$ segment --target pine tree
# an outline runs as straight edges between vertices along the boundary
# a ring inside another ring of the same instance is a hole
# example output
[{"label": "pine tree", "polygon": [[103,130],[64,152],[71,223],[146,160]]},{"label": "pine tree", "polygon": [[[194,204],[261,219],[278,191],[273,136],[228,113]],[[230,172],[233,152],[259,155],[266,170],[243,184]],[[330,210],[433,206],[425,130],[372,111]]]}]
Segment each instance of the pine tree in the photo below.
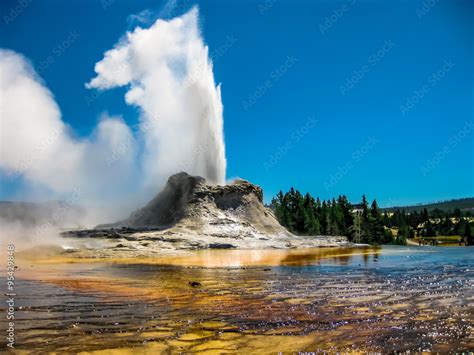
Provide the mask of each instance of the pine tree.
[{"label": "pine tree", "polygon": [[427,221],[425,226],[426,228],[426,237],[436,237],[436,231],[433,225],[430,221]]},{"label": "pine tree", "polygon": [[371,206],[370,213],[369,221],[370,225],[370,239],[371,244],[380,244],[385,242],[385,235],[386,237],[385,231],[379,209],[376,200],[374,199]]},{"label": "pine tree", "polygon": [[319,235],[320,233],[319,228],[319,224],[317,220],[314,215],[307,210],[305,212],[305,223],[304,221],[305,234],[312,236]]},{"label": "pine tree", "polygon": [[304,200],[302,195],[297,189],[294,196],[295,216],[294,221],[295,227],[294,227],[298,234],[304,234],[305,232],[305,219]]},{"label": "pine tree", "polygon": [[343,223],[343,220],[342,211],[340,211],[339,207],[334,198],[331,202],[329,216],[330,223],[329,227],[331,236],[332,235],[340,235]]},{"label": "pine tree", "polygon": [[349,234],[350,241],[357,243],[361,243],[361,223],[362,217],[360,213],[355,213],[353,219],[353,225],[350,227],[348,232]]},{"label": "pine tree", "polygon": [[462,214],[460,209],[459,208],[455,208],[453,213],[453,217],[457,218],[461,218],[461,216]]},{"label": "pine tree", "polygon": [[365,194],[362,197],[362,212],[360,220],[360,240],[362,243],[366,243],[371,244],[372,242],[371,233],[371,229],[368,204]]},{"label": "pine tree", "polygon": [[466,245],[470,245],[468,246],[474,245],[474,238],[472,237],[470,224],[468,219],[466,219],[465,222],[464,238]]},{"label": "pine tree", "polygon": [[324,235],[329,235],[329,212],[327,204],[325,200],[323,200],[321,208],[321,214],[320,223],[321,233]]},{"label": "pine tree", "polygon": [[406,245],[406,240],[408,235],[409,235],[408,227],[405,223],[404,225],[400,227],[397,233],[397,236],[394,242],[394,244],[402,245]]},{"label": "pine tree", "polygon": [[368,207],[368,203],[365,194],[362,197],[362,216],[366,219],[368,219],[369,212]]},{"label": "pine tree", "polygon": [[425,207],[423,210],[422,217],[422,222],[426,222],[429,221],[429,216],[428,211]]},{"label": "pine tree", "polygon": [[285,227],[291,231],[292,230],[291,223],[291,212],[289,206],[289,197],[288,193],[283,194],[281,190],[277,195],[277,201],[278,199],[277,207],[275,213],[276,216],[279,222]]},{"label": "pine tree", "polygon": [[354,223],[353,216],[351,212],[352,208],[346,196],[343,195],[338,197],[338,205],[342,215],[341,235],[350,236],[350,231]]},{"label": "pine tree", "polygon": [[304,234],[311,235],[317,235],[320,233],[319,229],[319,225],[318,221],[316,217],[316,208],[314,200],[309,193],[306,193],[304,197],[303,203],[304,213]]}]

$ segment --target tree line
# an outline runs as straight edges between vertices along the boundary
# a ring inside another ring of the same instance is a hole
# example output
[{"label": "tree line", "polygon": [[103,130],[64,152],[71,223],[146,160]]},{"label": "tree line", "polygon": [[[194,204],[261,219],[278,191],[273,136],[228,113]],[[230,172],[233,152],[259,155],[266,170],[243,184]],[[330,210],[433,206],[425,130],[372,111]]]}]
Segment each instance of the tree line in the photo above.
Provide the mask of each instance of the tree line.
[{"label": "tree line", "polygon": [[[427,238],[439,235],[462,235],[468,244],[474,244],[471,234],[471,227],[469,223],[469,213],[463,216],[460,210],[444,212],[439,210],[406,213],[402,210],[398,210],[393,213],[389,213],[381,211],[375,199],[369,204],[364,194],[361,203],[354,205],[350,203],[347,197],[343,195],[329,200],[322,200],[312,197],[308,192],[304,195],[292,187],[287,193],[280,192],[272,200],[270,206],[273,210],[279,222],[291,232],[298,235],[342,235],[347,236],[349,240],[358,243],[375,244],[406,244],[407,238]],[[453,217],[459,221],[456,223],[452,221]],[[398,231],[392,234],[392,229]]]}]

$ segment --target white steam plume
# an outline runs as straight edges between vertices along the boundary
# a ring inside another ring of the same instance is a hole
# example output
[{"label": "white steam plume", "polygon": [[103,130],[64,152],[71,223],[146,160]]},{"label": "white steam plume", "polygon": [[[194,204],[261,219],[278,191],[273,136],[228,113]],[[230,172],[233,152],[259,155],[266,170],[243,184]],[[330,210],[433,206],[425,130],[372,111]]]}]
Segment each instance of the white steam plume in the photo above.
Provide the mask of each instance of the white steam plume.
[{"label": "white steam plume", "polygon": [[[197,8],[193,8],[189,13],[169,21],[158,20],[148,29],[138,28],[129,33],[112,49],[106,52],[103,60],[96,64],[97,76],[86,85],[101,90],[127,85],[126,102],[140,108],[140,131],[137,137],[120,117],[103,116],[91,137],[76,139],[67,124],[62,120],[61,113],[53,95],[23,56],[12,51],[0,49],[0,170],[8,176],[23,178],[29,191],[46,189],[49,193],[48,198],[67,198],[70,194],[79,192],[78,204],[110,206],[114,205],[122,207],[122,213],[128,213],[138,201],[143,202],[143,192],[157,192],[171,174],[181,171],[203,176],[213,183],[224,184],[226,168],[220,88],[216,87],[207,48],[200,34]],[[133,201],[124,206],[123,201]]]},{"label": "white steam plume", "polygon": [[0,89],[1,95],[0,128],[0,167],[10,179],[22,178],[32,186],[45,187],[49,190],[50,198],[66,196],[78,190],[84,197],[113,195],[118,190],[126,187],[126,180],[113,178],[122,173],[128,176],[134,160],[134,149],[127,150],[117,164],[110,170],[106,163],[108,157],[113,155],[118,143],[133,140],[132,132],[121,118],[103,115],[92,136],[87,139],[75,139],[70,133],[70,129],[62,120],[60,111],[51,92],[44,85],[34,71],[32,67],[24,57],[12,51],[0,49]]},{"label": "white steam plume", "polygon": [[106,89],[127,85],[129,89],[125,97],[127,103],[138,106],[141,110],[141,121],[146,144],[143,165],[149,183],[155,183],[183,169],[191,174],[204,176],[211,182],[221,184],[225,183],[225,171],[226,167],[223,131],[222,105],[220,87],[215,85],[211,62],[208,56],[208,48],[204,43],[199,30],[197,7],[186,14],[170,21],[158,20],[148,29],[138,28],[128,34],[112,49],[106,52],[103,60],[97,63],[95,69],[97,75],[87,86],[91,88]]}]

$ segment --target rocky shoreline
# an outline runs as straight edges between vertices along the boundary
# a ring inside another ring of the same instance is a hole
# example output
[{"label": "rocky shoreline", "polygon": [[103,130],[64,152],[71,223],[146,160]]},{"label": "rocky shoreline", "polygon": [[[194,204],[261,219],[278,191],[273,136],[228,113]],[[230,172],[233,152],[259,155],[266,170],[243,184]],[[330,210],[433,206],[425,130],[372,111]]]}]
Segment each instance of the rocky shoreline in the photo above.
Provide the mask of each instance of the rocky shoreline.
[{"label": "rocky shoreline", "polygon": [[[249,237],[228,237],[208,234],[204,235],[190,234],[186,231],[177,229],[169,230],[155,231],[124,228],[122,229],[96,229],[65,232],[61,235],[65,238],[64,253],[71,257],[96,258],[111,258],[148,257],[173,254],[192,250],[213,249],[285,249],[329,247],[346,247],[354,245],[343,236],[329,236],[301,237],[295,236],[291,238],[283,237],[279,238],[275,237],[271,238],[263,236],[257,238]],[[92,247],[88,246],[91,239],[98,240]],[[72,242],[70,247],[68,241]]]}]

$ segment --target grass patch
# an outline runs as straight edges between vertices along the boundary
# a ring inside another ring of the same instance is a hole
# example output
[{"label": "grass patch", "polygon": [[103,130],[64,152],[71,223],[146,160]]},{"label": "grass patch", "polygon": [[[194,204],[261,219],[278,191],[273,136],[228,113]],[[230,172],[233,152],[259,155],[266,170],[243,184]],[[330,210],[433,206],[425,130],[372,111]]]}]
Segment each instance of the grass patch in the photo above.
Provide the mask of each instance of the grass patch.
[{"label": "grass patch", "polygon": [[413,239],[417,242],[420,240],[424,240],[425,242],[430,241],[436,240],[437,242],[442,244],[451,243],[460,243],[458,242],[462,240],[462,237],[458,235],[454,236],[439,236],[433,237],[417,238]]}]

